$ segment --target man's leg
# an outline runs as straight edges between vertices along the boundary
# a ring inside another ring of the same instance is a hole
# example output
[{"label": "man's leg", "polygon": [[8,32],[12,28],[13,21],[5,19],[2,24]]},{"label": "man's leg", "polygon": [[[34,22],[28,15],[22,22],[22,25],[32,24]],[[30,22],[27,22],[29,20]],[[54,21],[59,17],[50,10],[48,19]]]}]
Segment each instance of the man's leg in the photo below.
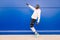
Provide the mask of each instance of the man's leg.
[{"label": "man's leg", "polygon": [[35,28],[34,29],[34,24],[36,20],[34,19],[32,19],[31,22],[30,27],[32,31],[36,34],[37,34],[37,32]]},{"label": "man's leg", "polygon": [[35,28],[33,27],[31,27],[31,29],[36,35],[37,33],[37,32]]},{"label": "man's leg", "polygon": [[32,18],[30,26],[31,29],[35,34],[36,39],[39,35],[34,27],[34,25],[36,21],[37,20],[33,19]]}]

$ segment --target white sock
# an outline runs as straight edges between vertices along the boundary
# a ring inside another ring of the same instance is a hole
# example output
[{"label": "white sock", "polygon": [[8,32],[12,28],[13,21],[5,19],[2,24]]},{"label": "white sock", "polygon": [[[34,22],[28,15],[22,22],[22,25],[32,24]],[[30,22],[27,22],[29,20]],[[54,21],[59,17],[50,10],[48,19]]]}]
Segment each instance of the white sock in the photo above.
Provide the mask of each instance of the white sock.
[{"label": "white sock", "polygon": [[34,27],[32,27],[31,29],[36,35],[37,33]]}]

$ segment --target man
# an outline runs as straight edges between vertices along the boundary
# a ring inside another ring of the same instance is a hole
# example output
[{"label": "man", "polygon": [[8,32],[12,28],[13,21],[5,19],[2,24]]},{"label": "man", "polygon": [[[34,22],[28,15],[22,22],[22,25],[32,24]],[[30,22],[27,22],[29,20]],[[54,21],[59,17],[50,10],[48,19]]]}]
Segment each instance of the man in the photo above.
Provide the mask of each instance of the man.
[{"label": "man", "polygon": [[[34,25],[35,24],[35,21],[37,25],[39,24],[40,21],[41,10],[38,4],[36,6],[35,8],[33,6],[29,5],[27,2],[26,5],[29,6],[34,11],[31,17],[32,20],[31,19],[30,28],[31,28],[31,30],[35,33],[36,36],[38,35],[37,31],[35,30]],[[38,21],[36,22],[36,20]],[[38,19],[38,20],[37,19]]]}]

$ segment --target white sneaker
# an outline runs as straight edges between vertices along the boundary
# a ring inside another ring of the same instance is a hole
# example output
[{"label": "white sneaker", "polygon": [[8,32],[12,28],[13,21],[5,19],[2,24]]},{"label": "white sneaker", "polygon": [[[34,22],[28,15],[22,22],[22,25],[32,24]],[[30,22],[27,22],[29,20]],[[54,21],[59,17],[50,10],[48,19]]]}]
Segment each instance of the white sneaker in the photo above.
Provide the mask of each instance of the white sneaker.
[{"label": "white sneaker", "polygon": [[39,35],[38,33],[36,34],[35,35],[36,38],[40,36]]}]

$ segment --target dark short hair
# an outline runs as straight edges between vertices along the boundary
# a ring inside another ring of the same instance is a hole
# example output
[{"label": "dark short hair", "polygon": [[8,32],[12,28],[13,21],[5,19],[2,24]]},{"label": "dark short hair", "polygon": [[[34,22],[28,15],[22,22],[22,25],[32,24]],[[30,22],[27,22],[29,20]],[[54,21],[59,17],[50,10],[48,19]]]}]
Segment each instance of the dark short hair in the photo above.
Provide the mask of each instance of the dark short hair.
[{"label": "dark short hair", "polygon": [[39,7],[38,3],[36,6]]},{"label": "dark short hair", "polygon": [[38,4],[36,6],[37,9],[40,8]]}]

